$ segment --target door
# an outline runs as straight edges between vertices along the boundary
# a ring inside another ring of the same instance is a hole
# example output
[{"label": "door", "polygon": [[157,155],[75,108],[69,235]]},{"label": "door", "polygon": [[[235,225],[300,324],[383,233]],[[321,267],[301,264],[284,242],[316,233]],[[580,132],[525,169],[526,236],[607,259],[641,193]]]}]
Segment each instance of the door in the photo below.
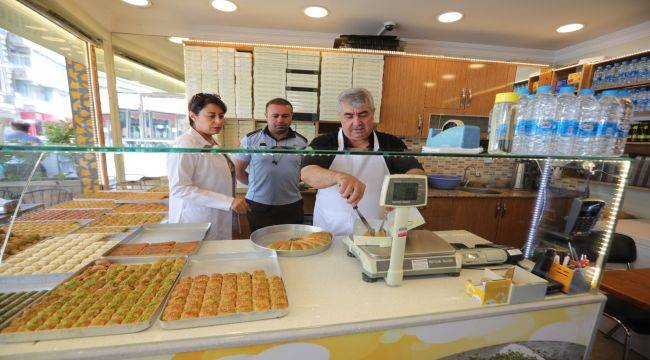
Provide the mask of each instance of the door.
[{"label": "door", "polygon": [[479,198],[470,197],[466,198],[455,198],[453,203],[450,229],[457,229],[466,230],[479,236],[489,241],[494,242],[497,232],[499,221],[499,215],[497,206],[500,202],[500,198]]},{"label": "door", "polygon": [[464,107],[466,82],[467,62],[463,61],[441,60],[431,60],[434,65],[430,68],[426,78],[426,84],[425,107],[432,108],[454,110],[450,113],[459,113]]},{"label": "door", "polygon": [[466,90],[466,100],[463,114],[475,116],[488,116],[489,112],[493,106],[496,94],[502,92],[507,92],[512,91],[516,70],[516,65],[496,63],[467,63]]},{"label": "door", "polygon": [[424,136],[423,106],[426,74],[433,61],[428,59],[404,56],[385,56],[381,113],[381,118],[378,130],[400,136]]},{"label": "door", "polygon": [[451,227],[453,223],[452,218],[453,199],[449,198],[429,198],[426,206],[418,209],[425,220],[425,224],[421,226],[425,229],[433,231],[450,230],[458,230]]},{"label": "door", "polygon": [[517,248],[522,248],[525,243],[531,223],[535,202],[535,198],[507,198],[501,199],[500,218],[497,235],[494,242],[499,244],[508,245]]}]

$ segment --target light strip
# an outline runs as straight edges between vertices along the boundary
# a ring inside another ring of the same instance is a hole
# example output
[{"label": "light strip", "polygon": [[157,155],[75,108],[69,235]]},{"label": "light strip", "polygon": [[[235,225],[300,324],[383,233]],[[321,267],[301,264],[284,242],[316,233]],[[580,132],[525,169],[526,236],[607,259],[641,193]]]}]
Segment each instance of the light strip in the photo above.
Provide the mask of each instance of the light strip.
[{"label": "light strip", "polygon": [[327,52],[352,53],[364,53],[384,55],[395,55],[438,59],[457,60],[494,63],[538,67],[548,67],[551,65],[543,64],[520,62],[511,62],[505,61],[470,58],[456,57],[440,55],[433,55],[409,53],[396,51],[377,50],[365,49],[339,49],[319,47],[288,45],[280,45],[260,43],[230,42],[222,41],[191,40],[184,42],[184,46],[192,46],[215,47],[223,46],[228,47],[261,47],[285,49],[307,50]]},{"label": "light strip", "polygon": [[543,215],[543,213],[546,201],[546,193],[552,169],[551,165],[552,161],[549,159],[545,161],[541,176],[536,200],[530,227],[524,249],[524,256],[526,259],[530,259],[534,253],[536,245],[536,240],[539,224]]}]

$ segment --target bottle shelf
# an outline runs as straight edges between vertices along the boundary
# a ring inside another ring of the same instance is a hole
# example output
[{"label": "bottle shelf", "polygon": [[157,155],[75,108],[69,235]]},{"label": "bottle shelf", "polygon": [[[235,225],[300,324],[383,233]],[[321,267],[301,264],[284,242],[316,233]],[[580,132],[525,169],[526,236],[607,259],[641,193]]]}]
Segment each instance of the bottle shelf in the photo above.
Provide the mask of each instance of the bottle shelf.
[{"label": "bottle shelf", "polygon": [[647,86],[650,86],[650,81],[643,81],[645,82],[641,82],[629,84],[625,84],[615,85],[600,87],[595,88],[596,91],[600,91],[618,89],[631,88]]}]

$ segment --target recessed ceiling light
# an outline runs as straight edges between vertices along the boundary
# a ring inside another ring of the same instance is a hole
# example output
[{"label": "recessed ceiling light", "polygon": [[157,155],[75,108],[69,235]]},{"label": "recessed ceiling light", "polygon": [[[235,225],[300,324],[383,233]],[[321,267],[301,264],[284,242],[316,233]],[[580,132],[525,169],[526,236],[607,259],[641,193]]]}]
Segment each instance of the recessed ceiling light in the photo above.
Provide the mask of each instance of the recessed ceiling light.
[{"label": "recessed ceiling light", "polygon": [[310,6],[304,9],[305,16],[306,15],[313,18],[322,18],[328,15],[330,13],[329,12],[326,8],[318,6]]},{"label": "recessed ceiling light", "polygon": [[236,10],[238,8],[236,4],[230,1],[226,0],[213,0],[211,4],[212,7],[218,10],[225,12],[232,12]]},{"label": "recessed ceiling light", "polygon": [[561,26],[556,29],[556,32],[561,33],[565,33],[577,31],[583,28],[584,26],[583,24],[577,23],[572,23],[574,24],[569,24]]},{"label": "recessed ceiling light", "polygon": [[25,25],[25,28],[32,29],[30,30],[43,31],[48,31],[48,29],[44,27],[40,26],[32,25]]},{"label": "recessed ceiling light", "polygon": [[139,7],[147,7],[151,5],[151,1],[149,0],[121,0],[124,2],[130,5],[136,6]]},{"label": "recessed ceiling light", "polygon": [[60,42],[65,42],[65,40],[57,37],[49,36],[42,36],[41,38],[44,40],[53,42],[57,42],[62,43]]},{"label": "recessed ceiling light", "polygon": [[185,41],[189,40],[189,38],[187,37],[181,37],[171,36],[173,37],[169,37],[169,41],[176,44],[182,44],[184,40]]},{"label": "recessed ceiling light", "polygon": [[485,67],[485,64],[479,63],[473,63],[467,66],[471,69],[479,69]]},{"label": "recessed ceiling light", "polygon": [[443,13],[438,16],[438,21],[442,22],[443,23],[448,23],[455,22],[459,20],[463,17],[463,14],[459,12],[445,12],[447,13]]}]

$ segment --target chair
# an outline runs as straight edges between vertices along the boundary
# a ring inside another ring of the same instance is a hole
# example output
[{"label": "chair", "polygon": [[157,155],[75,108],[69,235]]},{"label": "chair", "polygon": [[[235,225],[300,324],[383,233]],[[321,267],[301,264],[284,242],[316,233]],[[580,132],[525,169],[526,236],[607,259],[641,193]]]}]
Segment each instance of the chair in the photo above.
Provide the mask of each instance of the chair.
[{"label": "chair", "polygon": [[73,200],[73,194],[69,191],[64,189],[56,188],[48,188],[46,189],[41,189],[29,191],[25,192],[23,198],[23,204],[34,204],[38,203],[42,204],[46,207],[49,207],[65,201]]},{"label": "chair", "polygon": [[[617,323],[615,326],[605,334],[605,338],[611,338],[618,329],[622,328],[625,332],[625,341],[624,360],[628,359],[631,346],[631,339],[632,331],[639,334],[650,334],[650,314],[624,300],[617,297],[611,294],[606,294],[607,300],[603,314]],[[627,264],[628,269],[632,269],[632,263],[636,260],[637,256],[636,246],[633,239],[628,236],[615,233],[613,237],[609,255],[607,259],[607,263],[623,263]]]}]

